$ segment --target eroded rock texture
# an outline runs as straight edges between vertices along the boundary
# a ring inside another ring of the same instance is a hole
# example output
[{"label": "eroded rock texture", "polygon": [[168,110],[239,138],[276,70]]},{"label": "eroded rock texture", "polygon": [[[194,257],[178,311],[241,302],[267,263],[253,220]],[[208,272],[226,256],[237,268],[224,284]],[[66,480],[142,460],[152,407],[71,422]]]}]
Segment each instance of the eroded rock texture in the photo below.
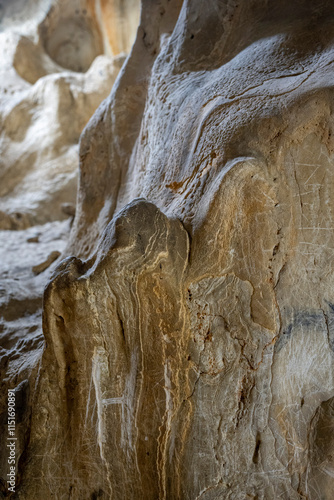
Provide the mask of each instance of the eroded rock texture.
[{"label": "eroded rock texture", "polygon": [[[37,0],[28,2],[24,0],[4,0],[1,5],[0,18],[0,178],[0,229],[16,229],[63,218],[62,203],[75,203],[77,186],[78,143],[81,132],[89,119],[103,99],[107,97],[119,71],[135,35],[139,1],[133,0],[123,5],[123,14],[116,5],[103,6],[100,1],[80,0]],[[124,42],[110,47],[112,42],[104,27],[106,16],[118,20],[119,36]]]},{"label": "eroded rock texture", "polygon": [[18,498],[198,499],[287,499],[331,500],[334,491],[333,426],[334,370],[333,217],[333,65],[334,7],[331,1],[215,0],[207,1],[144,0],[140,27],[131,55],[111,94],[87,125],[81,138],[78,206],[66,259],[59,265],[45,292],[44,315],[45,348],[34,399],[29,445],[20,462],[22,474]]},{"label": "eroded rock texture", "polygon": [[[78,144],[81,131],[102,100],[108,95],[136,33],[135,21],[139,15],[139,1],[122,2],[123,10],[117,5],[81,0],[0,0],[0,377],[1,383],[0,406],[0,498],[8,498],[8,471],[7,389],[16,389],[16,462],[23,459],[29,436],[32,400],[44,345],[42,329],[42,297],[44,288],[61,259],[60,255],[64,251],[75,212],[77,184]],[[104,26],[107,13],[110,19],[117,17],[124,42],[112,46]],[[18,482],[23,470],[19,464],[17,475]]]}]

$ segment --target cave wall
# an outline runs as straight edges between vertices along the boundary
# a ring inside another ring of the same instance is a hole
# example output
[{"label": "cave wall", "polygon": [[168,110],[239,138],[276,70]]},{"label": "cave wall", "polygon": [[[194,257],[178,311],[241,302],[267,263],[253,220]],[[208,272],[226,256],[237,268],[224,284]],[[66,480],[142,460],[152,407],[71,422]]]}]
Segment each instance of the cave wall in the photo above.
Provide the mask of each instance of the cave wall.
[{"label": "cave wall", "polygon": [[[121,5],[89,0],[38,0],[27,2],[23,0],[3,0],[0,9],[0,169],[0,229],[23,229],[34,225],[67,218],[62,209],[64,203],[75,205],[77,188],[78,145],[80,134],[90,118],[102,101],[108,96],[135,38],[140,9],[139,0],[123,1]],[[106,19],[113,19],[119,27],[117,31],[113,30],[113,36],[123,41],[116,45],[105,28]]]},{"label": "cave wall", "polygon": [[[42,326],[43,291],[54,270],[62,259],[61,255],[65,248],[75,212],[78,172],[78,144],[80,135],[87,122],[103,99],[107,97],[125,60],[136,33],[140,9],[139,0],[123,3],[121,13],[118,6],[108,5],[109,18],[117,17],[124,42],[112,50],[105,50],[109,42],[103,29],[103,13],[97,2],[45,0],[0,0],[0,388],[0,498],[6,498],[10,495],[8,479],[9,465],[8,430],[8,390],[15,390],[15,434],[17,439],[15,449],[15,473],[17,485],[24,470],[22,465],[30,435],[31,413],[41,358],[45,345]],[[49,498],[49,491],[44,498]]]},{"label": "cave wall", "polygon": [[80,176],[76,215],[64,260],[55,271],[44,294],[43,327],[46,343],[33,400],[29,444],[20,462],[22,472],[18,498],[38,498],[190,499],[331,499],[333,489],[334,307],[333,284],[333,45],[334,7],[330,1],[190,1],[144,0],[135,45],[111,93],[85,127],[80,140]]}]

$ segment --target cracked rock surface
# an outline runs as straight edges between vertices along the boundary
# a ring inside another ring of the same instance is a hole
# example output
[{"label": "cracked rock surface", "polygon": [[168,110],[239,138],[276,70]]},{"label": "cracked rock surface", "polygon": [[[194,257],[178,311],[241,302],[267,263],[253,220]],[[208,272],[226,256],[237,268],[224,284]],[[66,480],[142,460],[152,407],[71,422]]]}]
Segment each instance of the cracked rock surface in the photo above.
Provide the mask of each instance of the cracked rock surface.
[{"label": "cracked rock surface", "polygon": [[[108,95],[129,50],[136,31],[139,12],[139,0],[131,0],[125,5],[86,0],[0,0],[0,378],[1,384],[0,407],[0,498],[7,498],[10,494],[7,481],[9,472],[7,440],[7,389],[14,389],[16,396],[16,479],[19,484],[24,469],[21,465],[30,438],[31,412],[45,339],[42,330],[42,297],[44,288],[61,259],[75,213],[79,138],[84,126],[104,98]],[[109,15],[109,20],[117,17],[119,44],[115,43],[104,25]],[[49,491],[44,498],[51,498]]]},{"label": "cracked rock surface", "polygon": [[219,0],[204,1],[144,0],[136,41],[120,77],[81,135],[79,192],[76,213],[64,259],[55,269],[44,294],[43,329],[46,342],[33,395],[31,420],[25,429],[29,437],[20,461],[21,475],[17,496],[21,499],[176,499],[199,500],[228,499],[332,500],[334,488],[334,330],[333,253],[334,201],[333,152],[334,4],[330,1]]}]

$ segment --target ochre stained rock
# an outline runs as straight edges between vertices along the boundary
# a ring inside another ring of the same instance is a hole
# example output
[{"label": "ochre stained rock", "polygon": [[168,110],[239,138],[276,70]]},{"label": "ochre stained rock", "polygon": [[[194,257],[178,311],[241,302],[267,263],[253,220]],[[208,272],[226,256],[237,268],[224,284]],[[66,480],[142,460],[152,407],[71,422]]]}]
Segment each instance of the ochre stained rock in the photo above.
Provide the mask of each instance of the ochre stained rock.
[{"label": "ochre stained rock", "polygon": [[144,0],[136,42],[108,99],[104,101],[82,132],[80,147],[80,178],[77,207],[66,258],[55,271],[44,296],[44,332],[46,343],[33,399],[29,443],[21,460],[18,499],[36,500],[48,498],[136,500],[285,499],[332,500],[334,488],[333,427],[334,369],[334,232],[333,113],[334,5],[332,1],[250,0],[209,1]]},{"label": "ochre stained rock", "polygon": [[[106,228],[98,254],[87,264],[74,257],[66,258],[55,271],[54,278],[47,287],[44,298],[44,329],[47,347],[42,360],[41,379],[34,406],[33,427],[37,433],[33,441],[25,480],[22,485],[21,495],[26,498],[47,498],[51,493],[58,499],[70,494],[75,498],[93,498],[94,491],[102,492],[100,496],[107,498],[144,498],[156,498],[163,496],[168,486],[164,468],[170,466],[170,445],[178,452],[182,442],[175,443],[171,423],[184,406],[192,388],[186,377],[193,369],[184,353],[188,342],[182,295],[182,279],[188,260],[189,243],[187,233],[179,221],[169,219],[152,204],[142,200],[136,200],[125,208]],[[29,471],[41,469],[46,477],[32,478]],[[110,429],[118,429],[120,418],[123,423],[122,430],[110,434]]]},{"label": "ochre stained rock", "polygon": [[56,266],[65,247],[75,210],[77,185],[79,136],[89,118],[109,92],[126,58],[124,49],[131,45],[137,26],[133,26],[133,20],[139,18],[139,0],[131,2],[131,25],[128,24],[126,8],[121,15],[115,6],[127,44],[112,53],[105,48],[106,43],[97,2],[82,0],[1,0],[0,5],[0,379],[1,383],[0,404],[0,498],[8,497],[8,436],[7,389],[16,390],[16,476],[18,483],[24,470],[21,466],[30,436],[31,411],[42,352],[45,345],[42,330],[42,297],[44,288]]}]

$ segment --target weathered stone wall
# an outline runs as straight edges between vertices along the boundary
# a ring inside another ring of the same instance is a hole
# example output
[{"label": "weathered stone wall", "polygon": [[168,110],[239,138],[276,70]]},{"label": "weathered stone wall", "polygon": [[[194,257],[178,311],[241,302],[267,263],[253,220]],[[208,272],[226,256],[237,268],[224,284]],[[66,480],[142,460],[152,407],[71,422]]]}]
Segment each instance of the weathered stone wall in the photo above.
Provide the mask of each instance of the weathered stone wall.
[{"label": "weathered stone wall", "polygon": [[[135,19],[139,19],[139,0],[123,4],[122,13],[119,6],[108,5],[109,18],[117,17],[123,42],[107,51],[109,40],[103,26],[104,15],[98,2],[88,2],[83,0],[0,0],[0,379],[1,383],[0,402],[0,498],[8,498],[8,439],[7,389],[15,389],[16,399],[16,473],[17,485],[25,469],[22,465],[30,435],[31,413],[41,357],[45,344],[42,331],[42,300],[43,290],[64,251],[75,212],[77,184],[79,137],[88,120],[104,98],[108,96],[136,33]],[[49,498],[51,494],[48,490],[43,498]]]},{"label": "weathered stone wall", "polygon": [[18,499],[60,498],[167,499],[287,499],[331,500],[334,488],[333,400],[334,396],[333,190],[333,70],[334,5],[329,1],[207,1],[145,0],[142,7],[141,22],[131,55],[110,95],[90,121],[81,136],[78,205],[66,258],[58,267],[45,292],[43,325],[46,343],[34,396],[29,445],[21,461],[22,475]]},{"label": "weathered stone wall", "polygon": [[[100,1],[84,0],[37,0],[28,2],[21,0],[5,0],[0,9],[0,123],[0,229],[20,229],[65,217],[61,207],[63,203],[75,204],[77,187],[78,145],[80,134],[97,107],[109,93],[134,39],[139,17],[139,0],[122,3],[122,7],[110,3],[104,8]],[[116,34],[123,42],[110,48],[112,42],[104,26],[107,18],[117,20],[119,28]]]}]

